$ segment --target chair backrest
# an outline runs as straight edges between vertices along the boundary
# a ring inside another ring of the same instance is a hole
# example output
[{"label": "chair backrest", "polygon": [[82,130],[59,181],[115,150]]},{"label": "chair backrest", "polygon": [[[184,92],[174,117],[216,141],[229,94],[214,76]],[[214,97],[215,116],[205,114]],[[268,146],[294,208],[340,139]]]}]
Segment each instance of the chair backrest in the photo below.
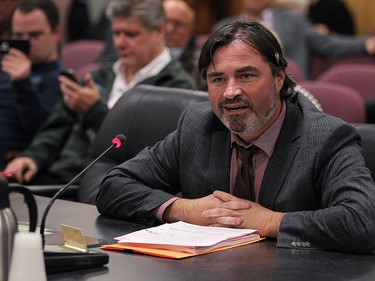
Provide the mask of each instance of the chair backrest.
[{"label": "chair backrest", "polygon": [[315,80],[319,76],[325,71],[332,67],[339,65],[346,64],[366,64],[375,65],[375,56],[368,54],[353,55],[341,57],[334,57],[330,58],[324,57],[318,56],[320,55],[312,54],[310,61],[310,79]]},{"label": "chair backrest", "polygon": [[333,116],[338,117],[347,122],[352,123],[364,123],[366,118],[365,107],[364,102],[362,98],[357,91],[351,88],[337,84],[325,82],[313,81],[305,81],[299,83],[302,87],[309,91],[318,101],[322,108],[323,112],[324,112]]},{"label": "chair backrest", "polygon": [[105,42],[100,40],[78,40],[80,41],[75,41],[64,44],[61,49],[61,59],[64,67],[72,69],[76,71],[81,67],[87,64],[96,62],[104,51],[105,47]]},{"label": "chair backrest", "polygon": [[121,133],[126,136],[126,142],[122,148],[112,150],[84,174],[81,180],[77,195],[77,201],[94,204],[97,192],[102,179],[111,168],[133,157],[145,147],[153,145],[157,142],[165,138],[165,136],[176,129],[179,117],[185,108],[190,104],[208,100],[208,94],[202,91],[152,86],[148,85],[139,85],[128,91],[120,98],[112,109],[108,112],[96,137],[93,146],[93,157],[97,157],[101,153],[108,148],[114,136]]},{"label": "chair backrest", "polygon": [[374,158],[375,152],[375,124],[367,124],[361,123],[359,124],[354,124],[355,129],[356,128],[362,139],[363,154],[365,161],[366,165],[369,169],[371,173],[374,180],[375,180],[375,156]]},{"label": "chair backrest", "polygon": [[82,66],[77,69],[75,74],[76,74],[77,79],[80,80],[84,77],[84,75],[90,72],[91,72],[99,67],[99,63],[95,62],[91,63],[89,63]]},{"label": "chair backrest", "polygon": [[319,81],[335,83],[347,86],[357,90],[362,97],[364,101],[375,99],[375,66],[368,64],[340,64],[332,67],[328,69],[316,78],[316,81]]}]

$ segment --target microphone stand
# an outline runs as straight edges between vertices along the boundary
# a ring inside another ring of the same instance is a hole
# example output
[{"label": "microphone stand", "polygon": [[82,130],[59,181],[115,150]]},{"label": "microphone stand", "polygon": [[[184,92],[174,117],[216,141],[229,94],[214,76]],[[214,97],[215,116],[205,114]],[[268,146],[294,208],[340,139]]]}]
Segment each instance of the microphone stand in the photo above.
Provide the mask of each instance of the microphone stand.
[{"label": "microphone stand", "polygon": [[47,215],[55,200],[71,186],[77,179],[93,165],[99,160],[110,150],[114,147],[119,148],[125,140],[125,136],[123,135],[118,135],[112,140],[112,144],[102,153],[95,159],[84,169],[78,174],[69,182],[64,186],[52,197],[43,214],[41,221],[40,229],[40,233],[42,238],[43,247],[44,249],[45,243],[45,235],[44,235],[46,219]]}]

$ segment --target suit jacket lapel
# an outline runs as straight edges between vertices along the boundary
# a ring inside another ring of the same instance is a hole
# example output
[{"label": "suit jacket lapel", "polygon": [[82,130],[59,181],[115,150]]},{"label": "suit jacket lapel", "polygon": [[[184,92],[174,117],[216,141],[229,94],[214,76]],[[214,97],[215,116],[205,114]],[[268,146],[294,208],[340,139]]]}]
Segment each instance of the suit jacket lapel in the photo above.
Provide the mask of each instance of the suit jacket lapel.
[{"label": "suit jacket lapel", "polygon": [[268,208],[273,209],[276,201],[277,196],[293,163],[295,157],[300,145],[299,141],[301,133],[300,121],[302,117],[301,112],[295,104],[287,102],[287,110],[283,126],[282,126],[277,143],[273,154],[269,161],[268,165],[264,174],[259,196],[259,203]]}]

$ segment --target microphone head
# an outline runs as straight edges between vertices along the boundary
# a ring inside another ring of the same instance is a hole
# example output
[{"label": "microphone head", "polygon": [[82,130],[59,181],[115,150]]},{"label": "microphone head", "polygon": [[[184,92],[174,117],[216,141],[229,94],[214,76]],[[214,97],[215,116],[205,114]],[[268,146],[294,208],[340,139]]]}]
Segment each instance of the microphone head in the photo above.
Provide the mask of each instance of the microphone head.
[{"label": "microphone head", "polygon": [[116,134],[116,137],[112,139],[112,144],[115,144],[115,146],[113,147],[117,148],[121,147],[124,142],[126,141],[126,137],[122,134],[118,134],[117,136]]}]

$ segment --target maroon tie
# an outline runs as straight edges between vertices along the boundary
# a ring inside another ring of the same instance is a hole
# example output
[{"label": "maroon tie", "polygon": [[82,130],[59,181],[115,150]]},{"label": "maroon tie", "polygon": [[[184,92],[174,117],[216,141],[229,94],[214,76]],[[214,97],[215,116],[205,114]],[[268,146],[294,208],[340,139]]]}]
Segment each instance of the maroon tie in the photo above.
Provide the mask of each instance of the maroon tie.
[{"label": "maroon tie", "polygon": [[247,149],[240,146],[237,146],[241,157],[242,163],[239,167],[236,178],[234,186],[234,195],[240,198],[255,201],[253,182],[254,180],[254,174],[252,165],[251,161],[253,156],[259,149],[257,146],[253,145]]}]

